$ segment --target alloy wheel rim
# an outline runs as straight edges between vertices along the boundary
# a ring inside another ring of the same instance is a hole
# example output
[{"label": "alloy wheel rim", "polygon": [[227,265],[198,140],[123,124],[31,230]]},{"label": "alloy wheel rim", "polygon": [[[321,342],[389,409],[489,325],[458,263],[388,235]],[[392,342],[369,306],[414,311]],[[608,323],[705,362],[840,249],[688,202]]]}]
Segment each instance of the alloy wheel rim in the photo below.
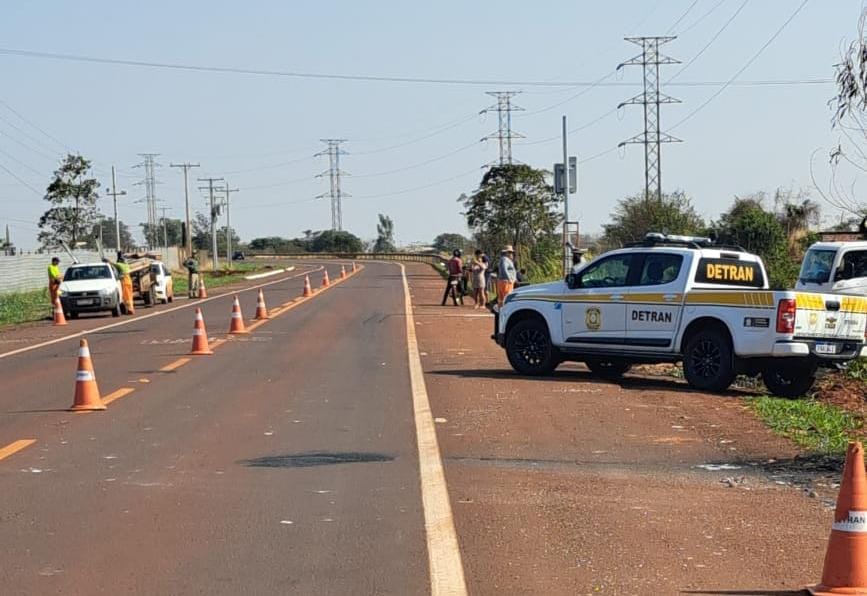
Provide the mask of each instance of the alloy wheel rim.
[{"label": "alloy wheel rim", "polygon": [[693,368],[697,374],[703,378],[712,378],[718,375],[722,365],[721,350],[715,343],[709,340],[702,340],[693,351],[691,358]]}]

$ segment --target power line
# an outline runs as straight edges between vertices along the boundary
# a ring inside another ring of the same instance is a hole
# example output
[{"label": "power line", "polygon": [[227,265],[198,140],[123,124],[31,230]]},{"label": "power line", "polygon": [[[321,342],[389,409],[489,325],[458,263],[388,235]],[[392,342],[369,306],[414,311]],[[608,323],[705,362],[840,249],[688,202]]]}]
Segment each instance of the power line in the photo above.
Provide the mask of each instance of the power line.
[{"label": "power line", "polygon": [[744,9],[750,0],[744,0],[737,9],[722,26],[698,52],[673,75],[666,81],[665,85],[670,85],[672,81],[690,67],[716,40],[728,27]]},{"label": "power line", "polygon": [[390,170],[365,174],[359,174],[352,176],[355,178],[365,178],[385,176],[424,166],[442,160],[471,148],[479,145],[479,141],[477,141],[461,147],[444,154],[410,165]]},{"label": "power line", "polygon": [[0,164],[0,169],[4,170],[8,174],[22,185],[29,189],[38,195],[43,196],[43,193],[27,182],[21,178],[11,170],[1,163]]},{"label": "power line", "polygon": [[753,64],[760,56],[777,38],[802,10],[810,0],[803,0],[795,10],[783,23],[775,32],[743,66],[730,78],[728,84],[724,85],[707,99],[669,129],[674,130],[689,120],[708,105],[728,88],[728,86]]},{"label": "power line", "polygon": [[679,36],[683,36],[696,27],[719,8],[723,4],[728,0],[719,0],[716,4],[685,29],[679,32]]},{"label": "power line", "polygon": [[671,26],[666,33],[670,35],[674,32],[676,28],[688,15],[697,4],[699,0],[693,0],[686,10]]},{"label": "power line", "polygon": [[[0,54],[32,58],[126,66],[188,71],[279,77],[372,82],[488,86],[543,87],[569,87],[596,86],[600,84],[593,81],[553,81],[431,78],[402,76],[360,75],[290,71],[198,65],[95,57],[91,56],[33,51],[5,48],[0,48]],[[696,85],[716,85],[724,83],[709,81],[699,81],[688,83],[680,83],[681,86]],[[610,83],[605,86],[629,86],[628,83]]]}]

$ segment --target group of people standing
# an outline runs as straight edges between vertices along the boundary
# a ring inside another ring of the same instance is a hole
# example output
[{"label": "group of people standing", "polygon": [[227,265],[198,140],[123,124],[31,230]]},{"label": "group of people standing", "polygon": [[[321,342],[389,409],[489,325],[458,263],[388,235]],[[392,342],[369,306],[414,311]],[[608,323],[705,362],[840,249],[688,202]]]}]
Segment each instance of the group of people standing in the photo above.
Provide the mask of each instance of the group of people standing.
[{"label": "group of people standing", "polygon": [[[463,254],[460,249],[456,249],[447,263],[448,278],[441,305],[445,306],[450,296],[454,305],[463,304],[463,296],[467,295],[470,283],[476,309],[486,306],[488,302],[487,297],[494,273],[490,257],[484,251],[476,250],[472,259],[465,264],[462,258]],[[496,269],[496,288],[497,302],[501,307],[506,296],[518,285],[525,280],[526,271],[517,269],[515,262],[515,253],[512,246],[506,246],[501,250]]]}]

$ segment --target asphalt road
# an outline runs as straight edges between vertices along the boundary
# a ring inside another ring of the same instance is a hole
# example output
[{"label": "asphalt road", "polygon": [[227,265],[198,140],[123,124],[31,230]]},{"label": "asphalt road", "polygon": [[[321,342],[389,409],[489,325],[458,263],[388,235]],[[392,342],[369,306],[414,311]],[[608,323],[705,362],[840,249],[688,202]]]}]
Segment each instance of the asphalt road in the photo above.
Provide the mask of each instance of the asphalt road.
[{"label": "asphalt road", "polygon": [[[78,340],[74,338],[0,360],[0,447],[26,438],[37,442],[0,462],[0,540],[4,545],[0,575],[4,594],[425,594],[429,589],[425,528],[408,364],[403,284],[397,265],[370,263],[361,273],[268,321],[248,335],[231,338],[212,355],[187,361],[194,313],[188,308],[87,335],[103,397],[125,387],[135,390],[111,403],[107,411],[80,415],[63,411],[71,404]],[[222,338],[229,325],[230,295],[202,304],[209,335]],[[294,277],[264,288],[270,309],[301,294],[303,278]],[[241,294],[243,312],[254,313],[256,291]],[[339,267],[328,265],[332,279],[339,277]]]}]

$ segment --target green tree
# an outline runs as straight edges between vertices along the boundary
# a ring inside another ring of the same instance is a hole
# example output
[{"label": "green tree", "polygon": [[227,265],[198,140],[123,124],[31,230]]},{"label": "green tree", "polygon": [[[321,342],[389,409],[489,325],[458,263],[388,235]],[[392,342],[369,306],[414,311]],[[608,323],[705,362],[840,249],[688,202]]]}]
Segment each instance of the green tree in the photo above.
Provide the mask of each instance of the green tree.
[{"label": "green tree", "polygon": [[715,226],[720,240],[725,243],[741,246],[747,251],[759,255],[763,260],[768,271],[769,281],[772,288],[792,288],[798,273],[798,263],[789,255],[789,244],[786,232],[776,214],[764,208],[760,198],[754,197],[736,198],[730,210],[722,214]]},{"label": "green tree", "polygon": [[[192,222],[193,233],[191,239],[194,248],[198,250],[205,250],[209,252],[212,250],[212,244],[210,228],[210,220],[207,215],[200,213],[196,213]],[[226,241],[227,235],[227,230],[226,226],[217,228],[217,248],[219,256],[225,255],[227,245]],[[241,239],[232,228],[232,244],[236,247],[241,243]]]},{"label": "green tree", "polygon": [[[104,248],[115,249],[117,245],[115,237],[116,229],[114,218],[103,218],[92,226],[86,239],[89,248],[96,249],[100,235],[100,227],[102,235],[102,244]],[[128,226],[121,219],[120,224],[121,250],[128,251],[134,246],[134,242]]]},{"label": "green tree", "polygon": [[98,218],[97,204],[99,183],[95,178],[89,177],[91,162],[80,155],[69,154],[54,173],[54,178],[48,186],[44,199],[52,205],[41,217],[39,221],[40,232],[38,238],[43,247],[51,249],[59,247],[62,241],[71,247],[84,240]]},{"label": "green tree", "polygon": [[163,225],[162,217],[154,227],[147,223],[139,223],[146,242],[149,246],[163,246],[165,243],[164,236],[167,236],[168,246],[179,246],[183,245],[183,222],[179,219],[165,218],[165,231]]},{"label": "green tree", "polygon": [[377,239],[373,247],[373,252],[378,253],[384,253],[393,252],[396,250],[394,242],[394,225],[392,220],[389,216],[382,214],[378,214],[377,233]]},{"label": "green tree", "polygon": [[467,253],[472,248],[473,244],[470,239],[458,233],[441,233],[433,241],[433,247],[437,252],[444,253],[450,253],[457,248]]},{"label": "green tree", "polygon": [[669,194],[663,194],[662,200],[646,199],[643,192],[620,200],[611,217],[611,223],[603,225],[602,243],[609,248],[619,247],[628,242],[641,241],[647,233],[653,232],[690,235],[698,234],[704,231],[705,223],[701,217],[695,210],[690,200],[682,190]]},{"label": "green tree", "polygon": [[485,173],[478,190],[468,197],[462,196],[467,224],[486,250],[495,251],[505,244],[512,244],[519,253],[522,249],[531,251],[544,240],[553,235],[562,218],[559,207],[561,200],[553,191],[553,187],[547,183],[545,172],[523,164],[494,166]]},{"label": "green tree", "polygon": [[249,249],[258,252],[274,254],[283,254],[302,253],[307,251],[307,242],[302,239],[288,239],[275,236],[270,237],[264,237],[251,240],[249,244]]},{"label": "green tree", "polygon": [[312,239],[309,243],[309,252],[316,252],[362,253],[363,245],[361,239],[354,235],[346,231],[327,230],[312,235]]}]

